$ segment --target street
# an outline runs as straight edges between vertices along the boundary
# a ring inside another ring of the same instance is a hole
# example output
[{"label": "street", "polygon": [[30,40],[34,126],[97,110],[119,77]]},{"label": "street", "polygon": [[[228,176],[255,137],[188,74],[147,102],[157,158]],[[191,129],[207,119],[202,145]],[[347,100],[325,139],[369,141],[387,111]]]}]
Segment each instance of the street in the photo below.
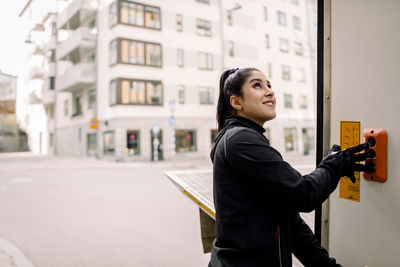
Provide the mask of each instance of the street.
[{"label": "street", "polygon": [[[1,174],[0,181],[0,237],[17,247],[35,267],[118,266],[206,266],[210,255],[202,253],[198,208],[181,193],[162,173],[162,169],[178,168],[165,163],[119,163],[103,161],[87,158],[65,158],[22,156],[24,157],[0,157]],[[186,167],[192,166],[188,163]]]},{"label": "street", "polygon": [[[167,266],[186,267],[207,266],[211,254],[203,254],[200,235],[199,212],[198,207],[176,188],[163,174],[161,170],[176,169],[211,168],[209,160],[184,162],[157,162],[123,163],[87,158],[34,156],[30,154],[1,154],[0,159],[1,174],[0,179],[0,267],[17,266],[54,267],[101,266],[135,266],[158,267]],[[17,264],[25,259],[29,264]],[[11,256],[13,248],[19,252]]]}]

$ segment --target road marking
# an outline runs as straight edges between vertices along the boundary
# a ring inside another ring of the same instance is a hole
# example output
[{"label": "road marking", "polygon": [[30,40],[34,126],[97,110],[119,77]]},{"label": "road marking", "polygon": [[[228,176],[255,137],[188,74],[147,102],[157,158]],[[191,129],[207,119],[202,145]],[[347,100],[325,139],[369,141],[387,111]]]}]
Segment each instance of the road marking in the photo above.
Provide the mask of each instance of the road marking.
[{"label": "road marking", "polygon": [[21,251],[15,246],[6,240],[0,237],[0,251],[2,251],[6,254],[11,257],[14,262],[14,265],[18,267],[34,267],[34,266]]}]

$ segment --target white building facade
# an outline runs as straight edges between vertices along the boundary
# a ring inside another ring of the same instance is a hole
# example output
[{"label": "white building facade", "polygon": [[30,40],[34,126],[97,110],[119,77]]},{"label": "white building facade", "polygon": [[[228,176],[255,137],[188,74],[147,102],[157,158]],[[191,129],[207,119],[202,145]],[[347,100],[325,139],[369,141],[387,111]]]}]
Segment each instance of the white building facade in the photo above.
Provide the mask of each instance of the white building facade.
[{"label": "white building facade", "polygon": [[[34,128],[26,123],[25,128],[31,136],[31,149],[38,153],[46,153],[108,157],[118,160],[137,161],[201,158],[208,158],[216,130],[216,110],[219,76],[223,69],[234,67],[257,67],[270,78],[278,100],[278,118],[265,125],[272,145],[282,151],[295,154],[309,154],[314,150],[315,109],[314,104],[314,76],[310,24],[307,13],[310,8],[310,2],[302,0],[262,1],[198,0],[183,1],[173,0],[156,1],[94,0],[49,1],[50,12],[45,6],[35,6],[35,0],[28,2],[21,14],[22,18],[31,16],[29,60],[40,55],[41,75],[25,75],[25,82],[21,90],[27,93],[37,89],[36,98],[20,109],[21,119],[31,122],[33,115],[40,118]],[[41,46],[32,37],[37,30],[43,41]],[[43,9],[38,17],[32,16],[39,7]],[[27,74],[31,73],[33,68],[27,65]]]}]

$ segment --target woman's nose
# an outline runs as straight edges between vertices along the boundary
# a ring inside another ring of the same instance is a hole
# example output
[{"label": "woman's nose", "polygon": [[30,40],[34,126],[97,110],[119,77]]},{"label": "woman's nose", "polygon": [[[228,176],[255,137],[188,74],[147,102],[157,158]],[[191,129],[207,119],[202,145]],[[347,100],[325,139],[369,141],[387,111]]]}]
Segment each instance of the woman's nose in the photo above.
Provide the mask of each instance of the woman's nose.
[{"label": "woman's nose", "polygon": [[267,87],[265,91],[265,95],[268,96],[274,96],[275,93],[274,92],[272,89]]}]

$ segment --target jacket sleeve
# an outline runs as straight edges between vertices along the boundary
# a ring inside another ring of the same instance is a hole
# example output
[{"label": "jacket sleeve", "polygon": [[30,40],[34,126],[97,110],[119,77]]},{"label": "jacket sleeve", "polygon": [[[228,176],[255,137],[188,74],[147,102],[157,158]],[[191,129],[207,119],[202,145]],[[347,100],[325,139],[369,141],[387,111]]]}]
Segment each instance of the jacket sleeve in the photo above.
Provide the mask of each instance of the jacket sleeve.
[{"label": "jacket sleeve", "polygon": [[298,212],[293,226],[292,245],[293,253],[300,261],[304,266],[311,267],[318,267],[322,266],[331,267],[338,267],[342,265],[337,264],[335,258],[329,258],[328,252],[321,246],[312,231],[299,215]]},{"label": "jacket sleeve", "polygon": [[303,176],[282,159],[278,151],[269,146],[263,135],[246,129],[238,131],[228,131],[224,140],[226,159],[229,166],[239,173],[242,178],[247,180],[243,183],[250,187],[257,196],[272,202],[280,208],[288,208],[295,211],[306,212],[313,210],[329,197],[330,193],[334,191],[340,178],[331,170],[322,166],[319,167],[308,175]]}]

